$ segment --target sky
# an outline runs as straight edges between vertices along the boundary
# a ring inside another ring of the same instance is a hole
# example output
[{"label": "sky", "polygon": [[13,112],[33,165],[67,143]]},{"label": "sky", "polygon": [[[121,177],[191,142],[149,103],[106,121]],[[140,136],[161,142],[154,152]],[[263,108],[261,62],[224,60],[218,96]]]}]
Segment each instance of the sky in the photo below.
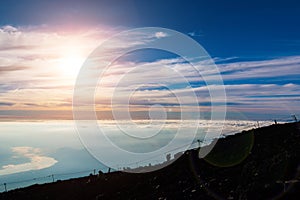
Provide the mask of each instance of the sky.
[{"label": "sky", "polygon": [[[77,74],[85,60],[94,49],[113,35],[126,30],[143,27],[161,27],[176,30],[193,39],[203,46],[217,66],[223,79],[227,98],[227,114],[228,118],[259,119],[278,119],[300,114],[300,25],[300,3],[296,1],[230,1],[222,2],[213,0],[209,1],[140,1],[46,1],[28,0],[20,1],[13,0],[0,2],[0,120],[49,119],[72,119],[72,97]],[[196,105],[190,106],[188,99],[182,107],[176,100],[176,95],[193,90],[199,99],[198,106],[204,113],[209,111],[212,100],[217,104],[221,101],[210,97],[203,80],[189,70],[188,64],[176,55],[154,50],[148,50],[125,56],[114,62],[111,68],[102,79],[103,85],[95,96],[100,119],[111,119],[110,99],[116,88],[119,93],[116,98],[116,105],[121,107],[119,100],[133,88],[137,90],[131,97],[131,108],[135,118],[145,118],[148,108],[161,109],[152,105],[163,105],[173,117],[183,106],[186,112],[192,112]],[[160,71],[165,68],[174,69],[182,75],[189,77],[190,87],[186,89],[175,73]],[[117,84],[133,65],[142,69],[133,72],[122,84]],[[169,36],[159,31],[151,39],[157,40]],[[142,34],[137,34],[135,39],[147,43],[149,39]],[[124,41],[118,41],[117,46],[129,46],[135,44]],[[196,68],[200,70],[205,63],[198,62]],[[161,79],[167,84],[165,88],[160,86]],[[218,89],[219,85],[213,85],[212,88]],[[144,89],[139,86],[144,83]]]}]

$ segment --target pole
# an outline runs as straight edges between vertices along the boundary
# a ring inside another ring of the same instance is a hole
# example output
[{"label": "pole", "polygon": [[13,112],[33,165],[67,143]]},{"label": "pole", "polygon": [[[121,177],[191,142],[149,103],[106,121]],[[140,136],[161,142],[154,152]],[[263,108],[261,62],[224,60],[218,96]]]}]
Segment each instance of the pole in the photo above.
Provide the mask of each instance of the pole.
[{"label": "pole", "polygon": [[55,182],[54,175],[53,174],[51,175],[53,183]]},{"label": "pole", "polygon": [[298,121],[296,115],[292,115],[292,116],[294,119],[296,123]]},{"label": "pole", "polygon": [[201,142],[198,138],[197,143],[198,141],[198,148],[202,147],[201,146]]},{"label": "pole", "polygon": [[7,185],[8,184],[4,183],[5,192],[7,192]]}]

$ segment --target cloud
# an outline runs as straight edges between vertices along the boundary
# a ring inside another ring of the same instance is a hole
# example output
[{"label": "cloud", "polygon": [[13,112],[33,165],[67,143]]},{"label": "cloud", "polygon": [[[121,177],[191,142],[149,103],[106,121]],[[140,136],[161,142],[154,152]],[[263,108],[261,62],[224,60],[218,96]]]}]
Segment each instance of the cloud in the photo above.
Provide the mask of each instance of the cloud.
[{"label": "cloud", "polygon": [[0,106],[13,106],[14,104],[15,103],[4,102],[0,102]]},{"label": "cloud", "polygon": [[[72,71],[73,64],[72,59],[79,57],[85,58],[93,50],[106,38],[111,34],[111,31],[103,30],[98,27],[92,27],[87,31],[84,30],[71,33],[45,27],[14,27],[9,25],[0,27],[0,73],[1,77],[0,82],[0,101],[10,103],[8,104],[2,104],[0,108],[4,109],[5,105],[9,106],[12,104],[17,105],[16,109],[28,109],[30,104],[32,109],[40,109],[40,107],[55,109],[61,109],[61,107],[55,105],[70,105],[70,100],[64,101],[67,99],[72,99],[72,92],[74,81],[76,77]],[[66,70],[63,68],[72,68]],[[40,105],[36,108],[34,105]]]},{"label": "cloud", "polygon": [[0,51],[4,51],[15,50],[31,50],[38,47],[31,45],[18,45],[16,46],[8,46],[0,47]]},{"label": "cloud", "polygon": [[199,37],[203,36],[203,34],[199,32],[193,31],[194,32],[189,32],[188,35],[192,37]]},{"label": "cloud", "polygon": [[159,38],[163,38],[168,36],[168,34],[163,32],[156,32],[155,35],[155,37],[159,39]]},{"label": "cloud", "polygon": [[41,149],[37,148],[29,147],[14,147],[13,146],[12,151],[15,155],[14,157],[23,157],[27,158],[31,161],[30,162],[19,164],[11,164],[3,166],[0,169],[0,175],[5,175],[22,172],[34,170],[38,170],[50,167],[54,165],[54,164],[58,162],[53,158],[42,155]]},{"label": "cloud", "polygon": [[[70,33],[63,33],[56,30],[52,30],[48,27],[24,27],[2,26],[0,30],[0,76],[0,92],[1,110],[10,110],[12,107],[17,110],[71,110],[72,94],[75,80],[74,69],[63,69],[62,62],[65,57],[71,57],[70,61],[78,56],[86,57],[103,41],[114,32],[104,31],[98,27],[91,27],[87,30]],[[122,103],[130,92],[135,91],[131,101],[134,107],[141,109],[159,103],[168,107],[178,107],[177,95],[186,95],[193,90],[198,97],[201,107],[209,107],[210,98],[205,80],[214,82],[219,71],[212,70],[210,60],[204,60],[197,62],[193,67],[182,58],[159,59],[155,61],[135,62],[122,61],[113,63],[101,79],[101,91],[97,91],[96,98],[99,103],[99,109],[108,109],[115,88],[117,88],[116,102]],[[274,109],[278,103],[288,104],[293,109],[300,110],[296,103],[299,102],[299,97],[295,96],[300,90],[299,86],[300,66],[300,56],[281,57],[281,58],[252,61],[239,61],[238,57],[222,58],[213,58],[219,69],[225,84],[227,95],[228,106],[241,109],[258,108]],[[102,57],[113,57],[116,53],[116,49],[145,43],[160,39],[168,36],[165,32],[147,33],[138,32],[132,35],[138,42],[129,43],[128,37],[121,41],[114,41]],[[188,96],[184,100],[184,105],[192,104]],[[202,34],[191,31],[190,36],[197,36]],[[209,87],[218,90],[217,85]],[[221,102],[217,98],[215,102]],[[71,62],[71,67],[75,64]]]},{"label": "cloud", "polygon": [[0,66],[0,75],[2,75],[9,72],[24,70],[28,68],[29,67],[21,66]]},{"label": "cloud", "polygon": [[0,31],[9,33],[13,33],[18,32],[18,29],[15,27],[9,25],[5,25],[5,26],[0,27]]},{"label": "cloud", "polygon": [[231,63],[221,64],[218,65],[224,79],[238,80],[242,79],[257,78],[270,78],[286,76],[295,76],[300,75],[300,56],[292,56],[290,57],[285,57],[268,60],[254,61],[235,62]]},{"label": "cloud", "polygon": [[[108,70],[108,76],[104,76],[102,80],[103,86],[97,94],[98,102],[102,102],[104,106],[110,103],[109,99],[114,96],[114,106],[120,106],[128,101],[126,98],[131,95],[130,102],[134,108],[148,107],[149,105],[160,104],[166,107],[178,107],[187,105],[191,105],[189,110],[193,109],[191,98],[188,98],[188,94],[192,91],[196,93],[200,107],[209,107],[212,100],[217,106],[222,99],[210,99],[209,89],[217,91],[222,86],[214,85],[206,86],[204,79],[200,77],[199,73],[187,63],[177,59],[170,59],[158,60],[154,62],[130,63],[118,63]],[[236,62],[236,58],[222,59],[231,62],[218,65],[223,78],[227,95],[227,105],[229,110],[234,108],[246,111],[252,110],[259,113],[267,113],[275,110],[279,113],[287,112],[287,107],[300,113],[300,108],[298,104],[299,98],[300,85],[293,81],[293,77],[300,77],[300,57],[295,56],[293,57],[286,57],[268,60],[240,62]],[[200,62],[193,66],[200,71],[208,80],[214,80],[215,76],[215,71],[211,70],[205,62]],[[180,106],[175,96],[187,96]],[[284,79],[280,78],[285,75]],[[187,85],[184,81],[188,81]]]}]

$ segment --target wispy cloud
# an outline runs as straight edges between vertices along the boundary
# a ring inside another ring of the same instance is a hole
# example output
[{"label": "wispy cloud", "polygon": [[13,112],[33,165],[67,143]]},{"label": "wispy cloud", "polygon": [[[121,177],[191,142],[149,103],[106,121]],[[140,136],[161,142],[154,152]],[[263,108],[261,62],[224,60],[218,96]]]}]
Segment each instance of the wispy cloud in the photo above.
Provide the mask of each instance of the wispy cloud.
[{"label": "wispy cloud", "polygon": [[[82,63],[81,63],[97,45],[110,35],[107,30],[102,30],[97,27],[87,30],[79,31],[70,33],[44,27],[22,27],[4,26],[0,28],[0,100],[3,102],[10,102],[1,105],[2,110],[6,104],[9,109],[30,109],[34,110],[43,107],[46,109],[61,109],[60,105],[70,104],[71,97],[74,81],[76,77],[76,72]],[[68,102],[64,101],[69,98]],[[38,107],[32,105],[39,105]]]},{"label": "wispy cloud", "polygon": [[[27,110],[48,111],[59,110],[71,110],[72,95],[76,72],[84,60],[77,58],[85,58],[103,41],[113,33],[96,27],[74,33],[65,33],[43,27],[34,27],[30,28],[6,26],[0,28],[0,75],[4,78],[0,79],[0,92],[1,110],[10,111]],[[159,59],[150,62],[116,61],[112,64],[101,79],[101,91],[97,91],[96,97],[98,110],[110,109],[111,99],[114,95],[116,106],[121,106],[126,100],[126,96],[132,95],[130,101],[135,110],[147,110],[150,105],[161,104],[174,110],[180,106],[176,95],[183,95],[194,91],[198,98],[198,105],[204,108],[210,107],[209,101],[220,102],[220,98],[211,100],[208,89],[218,89],[216,85],[206,86],[205,80],[213,81],[218,73],[210,67],[210,63],[205,60],[196,63],[193,67],[182,58],[172,58],[168,59]],[[277,104],[286,105],[292,109],[299,110],[299,96],[300,56],[291,56],[254,61],[239,61],[238,57],[222,58],[212,58],[217,64],[224,81],[227,94],[228,107],[234,109],[247,110],[251,109],[266,112],[276,109],[280,112]],[[163,32],[157,32],[151,35],[138,32],[133,36],[138,39],[136,43],[129,43],[126,39],[112,43],[103,56],[108,57],[115,55],[114,49],[138,45],[142,42],[147,42],[160,39],[169,36]],[[191,99],[187,97],[182,104],[191,106]],[[194,36],[200,35],[195,32],[189,35]],[[193,105],[189,108],[193,111]]]},{"label": "wispy cloud", "polygon": [[204,35],[204,34],[198,31],[199,32],[196,31],[192,31],[194,32],[189,32],[188,35],[192,37],[200,37]]},{"label": "wispy cloud", "polygon": [[18,71],[27,69],[29,67],[21,66],[0,66],[0,75],[3,75],[10,72]]},{"label": "wispy cloud", "polygon": [[168,36],[168,34],[164,32],[156,32],[155,35],[156,38],[163,38]]},{"label": "wispy cloud", "polygon": [[[112,66],[111,70],[114,78],[109,74],[102,79],[103,86],[97,96],[99,102],[103,102],[102,106],[109,103],[109,99],[113,97],[115,99],[114,103],[123,103],[127,101],[127,97],[134,91],[131,100],[132,106],[141,108],[157,104],[160,104],[170,108],[188,105],[192,103],[190,98],[185,99],[180,105],[176,96],[183,96],[191,91],[195,92],[198,98],[198,102],[201,107],[208,107],[212,104],[206,102],[222,102],[222,99],[211,99],[208,89],[217,90],[222,86],[214,85],[207,87],[204,79],[200,77],[199,73],[187,63],[183,62],[179,59],[165,59],[147,63],[124,63]],[[225,82],[225,86],[229,110],[233,108],[246,111],[252,110],[254,112],[271,112],[275,111],[280,112],[300,111],[299,102],[300,98],[299,94],[300,88],[299,82],[295,82],[294,77],[300,77],[300,57],[287,57],[269,60],[241,62],[234,62],[218,65],[222,77]],[[213,80],[215,75],[205,63],[199,63],[193,67],[199,70],[206,79]],[[186,87],[185,81],[191,83],[190,87]],[[129,70],[137,65],[139,69]],[[186,77],[186,80],[180,77]],[[281,79],[284,75],[285,79]],[[122,84],[118,83],[119,80]]]},{"label": "wispy cloud", "polygon": [[4,102],[0,102],[0,106],[10,106],[14,105],[14,103]]},{"label": "wispy cloud", "polygon": [[285,57],[269,60],[254,61],[238,62],[223,64],[218,65],[221,72],[223,76],[223,79],[241,79],[258,78],[279,77],[283,76],[296,75],[296,76],[300,74],[300,56],[294,56],[290,57]]}]

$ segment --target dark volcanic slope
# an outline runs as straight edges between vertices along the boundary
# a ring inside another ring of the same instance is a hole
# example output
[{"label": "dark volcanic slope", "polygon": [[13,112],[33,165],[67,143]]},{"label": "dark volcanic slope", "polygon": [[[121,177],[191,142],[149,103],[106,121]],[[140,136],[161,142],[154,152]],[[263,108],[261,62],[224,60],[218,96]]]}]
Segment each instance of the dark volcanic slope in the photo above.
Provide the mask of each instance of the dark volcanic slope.
[{"label": "dark volcanic slope", "polygon": [[0,194],[0,199],[74,199],[192,199],[270,199],[274,198],[287,199],[300,199],[299,169],[300,159],[300,123],[276,125],[245,132],[219,140],[214,149],[205,159],[199,159],[197,150],[192,150],[187,152],[170,166],[156,172],[140,174],[131,174],[119,172],[115,172],[98,177],[94,176],[41,185],[37,185]]}]

